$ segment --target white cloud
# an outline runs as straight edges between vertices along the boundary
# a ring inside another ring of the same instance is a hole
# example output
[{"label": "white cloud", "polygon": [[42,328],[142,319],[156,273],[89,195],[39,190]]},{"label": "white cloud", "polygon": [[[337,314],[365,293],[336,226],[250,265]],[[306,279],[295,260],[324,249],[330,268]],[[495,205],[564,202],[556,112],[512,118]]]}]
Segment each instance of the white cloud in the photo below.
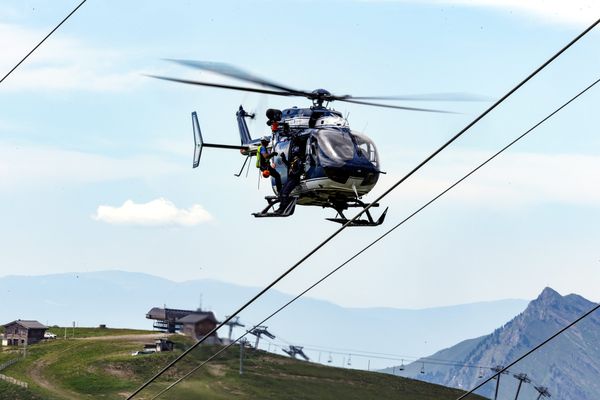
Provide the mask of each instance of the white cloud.
[{"label": "white cloud", "polygon": [[[600,157],[574,154],[557,154],[507,153],[494,160],[459,185],[445,196],[445,201],[457,202],[467,206],[502,208],[521,207],[552,203],[579,206],[600,206]],[[427,166],[395,191],[393,195],[398,200],[421,202],[436,195],[488,157],[489,154],[471,151],[455,151],[451,157],[435,165]],[[399,176],[383,176],[378,189],[383,190],[399,179]]]},{"label": "white cloud", "polygon": [[[16,70],[2,83],[3,91],[10,90],[55,90],[120,91],[142,84],[145,78],[141,75],[143,71],[115,71],[115,65],[124,64],[124,57],[122,53],[111,50],[94,48],[78,39],[58,35],[53,37],[42,45]],[[0,59],[0,70],[9,71],[32,49],[47,32],[29,29],[13,24],[0,23],[0,47],[3,53]]]},{"label": "white cloud", "polygon": [[95,220],[118,225],[155,226],[194,226],[212,220],[212,216],[199,204],[192,205],[189,209],[179,209],[170,201],[163,198],[159,198],[146,203],[138,204],[130,200],[125,201],[123,205],[119,207],[115,207],[103,205],[99,206],[96,213],[93,217]]}]

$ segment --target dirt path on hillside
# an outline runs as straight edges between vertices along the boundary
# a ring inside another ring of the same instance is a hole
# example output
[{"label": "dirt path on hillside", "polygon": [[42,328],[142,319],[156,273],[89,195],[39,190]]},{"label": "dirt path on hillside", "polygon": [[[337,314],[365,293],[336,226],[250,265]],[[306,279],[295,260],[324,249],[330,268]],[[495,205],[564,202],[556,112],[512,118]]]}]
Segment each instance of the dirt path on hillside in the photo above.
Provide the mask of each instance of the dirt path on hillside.
[{"label": "dirt path on hillside", "polygon": [[[35,384],[47,390],[58,397],[65,400],[80,400],[83,396],[80,394],[69,390],[63,387],[55,385],[53,381],[44,375],[45,368],[58,360],[61,354],[72,350],[79,345],[73,344],[58,353],[47,355],[34,362],[30,371],[28,371],[28,375]],[[149,340],[165,337],[165,333],[157,333],[155,334],[141,334],[105,336],[81,338],[74,339],[74,343],[79,342],[94,341],[127,340],[135,342],[143,342]]]},{"label": "dirt path on hillside", "polygon": [[113,335],[78,338],[73,339],[76,341],[98,341],[119,340],[142,341],[150,339],[154,339],[163,338],[168,336],[168,334],[162,333],[154,333],[150,334],[142,334],[120,335]]},{"label": "dirt path on hillside", "polygon": [[41,358],[32,364],[32,368],[29,372],[29,376],[35,383],[37,385],[49,391],[53,394],[62,399],[69,400],[77,400],[81,398],[78,394],[53,384],[44,376],[43,371],[47,366],[57,361],[59,355],[71,349],[76,346],[70,346],[59,353],[44,357]]}]

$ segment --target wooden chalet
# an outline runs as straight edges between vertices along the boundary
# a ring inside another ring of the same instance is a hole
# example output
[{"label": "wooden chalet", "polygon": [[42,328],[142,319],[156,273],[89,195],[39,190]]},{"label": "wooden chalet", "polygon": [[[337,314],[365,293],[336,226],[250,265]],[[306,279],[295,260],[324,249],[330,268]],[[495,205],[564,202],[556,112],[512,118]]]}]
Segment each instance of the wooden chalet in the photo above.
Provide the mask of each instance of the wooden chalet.
[{"label": "wooden chalet", "polygon": [[[177,320],[177,322],[181,324],[183,333],[197,340],[204,338],[207,334],[217,326],[218,322],[212,312],[197,311]],[[220,344],[221,342],[215,332],[204,342],[207,344]]]},{"label": "wooden chalet", "polygon": [[[209,311],[195,310],[197,311],[176,309],[162,308],[154,307],[146,314],[146,318],[155,320],[153,327],[158,330],[170,333],[181,332],[198,340],[204,337],[213,329],[217,326],[218,322],[213,313]],[[215,333],[206,342],[212,344],[221,342]]]},{"label": "wooden chalet", "polygon": [[44,339],[44,335],[48,327],[34,320],[17,320],[4,325],[3,326],[5,330],[3,341],[3,344],[10,346],[28,345],[37,343]]}]

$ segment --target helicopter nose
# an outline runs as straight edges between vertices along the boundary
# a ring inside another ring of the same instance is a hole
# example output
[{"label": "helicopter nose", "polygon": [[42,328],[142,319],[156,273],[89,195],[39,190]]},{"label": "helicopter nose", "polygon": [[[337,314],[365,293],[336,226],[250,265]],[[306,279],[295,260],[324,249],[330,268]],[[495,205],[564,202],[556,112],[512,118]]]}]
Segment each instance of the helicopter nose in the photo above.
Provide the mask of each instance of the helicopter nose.
[{"label": "helicopter nose", "polygon": [[361,184],[371,184],[377,181],[379,173],[376,169],[362,165],[354,165],[348,164],[340,167],[326,167],[325,172],[328,177],[334,181],[344,184],[347,182],[350,177],[355,178],[362,178]]}]

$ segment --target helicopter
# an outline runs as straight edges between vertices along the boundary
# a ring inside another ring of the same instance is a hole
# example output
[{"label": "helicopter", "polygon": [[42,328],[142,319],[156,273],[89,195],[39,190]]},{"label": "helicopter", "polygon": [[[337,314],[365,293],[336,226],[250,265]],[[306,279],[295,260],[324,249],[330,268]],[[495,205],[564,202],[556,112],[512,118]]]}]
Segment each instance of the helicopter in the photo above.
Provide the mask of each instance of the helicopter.
[{"label": "helicopter", "polygon": [[[409,96],[367,96],[335,95],[324,89],[305,91],[294,89],[254,75],[231,65],[223,63],[187,60],[167,60],[192,68],[263,86],[262,88],[208,82],[153,75],[148,75],[154,78],[186,84],[288,97],[304,97],[312,101],[312,106],[304,108],[294,107],[286,109],[267,109],[267,125],[271,127],[268,150],[277,154],[270,160],[271,166],[279,173],[283,186],[288,181],[288,169],[284,157],[291,160],[292,150],[303,160],[303,171],[299,183],[290,194],[291,200],[284,206],[277,190],[275,178],[270,177],[275,196],[266,196],[267,205],[263,210],[251,214],[257,218],[270,217],[288,217],[293,214],[296,205],[315,206],[334,209],[337,213],[336,218],[325,218],[330,221],[345,224],[350,221],[344,213],[350,208],[366,209],[362,217],[351,222],[348,226],[378,226],[384,222],[388,208],[376,219],[370,213],[370,207],[379,207],[377,203],[369,204],[362,200],[375,186],[382,171],[378,152],[374,141],[364,134],[351,130],[347,119],[338,111],[329,107],[329,102],[338,101],[362,105],[412,111],[439,113],[455,113],[450,111],[402,106],[376,102],[371,100],[474,100],[467,95],[455,93]],[[236,174],[239,178],[247,164],[250,168],[250,158],[256,155],[263,138],[252,138],[246,120],[256,118],[255,114],[249,113],[240,105],[236,113],[241,144],[237,145],[220,144],[204,142],[197,113],[192,111],[192,123],[195,146],[193,160],[193,168],[197,168],[204,148],[238,149],[245,159],[240,171]],[[280,203],[279,210],[274,208]]]}]

